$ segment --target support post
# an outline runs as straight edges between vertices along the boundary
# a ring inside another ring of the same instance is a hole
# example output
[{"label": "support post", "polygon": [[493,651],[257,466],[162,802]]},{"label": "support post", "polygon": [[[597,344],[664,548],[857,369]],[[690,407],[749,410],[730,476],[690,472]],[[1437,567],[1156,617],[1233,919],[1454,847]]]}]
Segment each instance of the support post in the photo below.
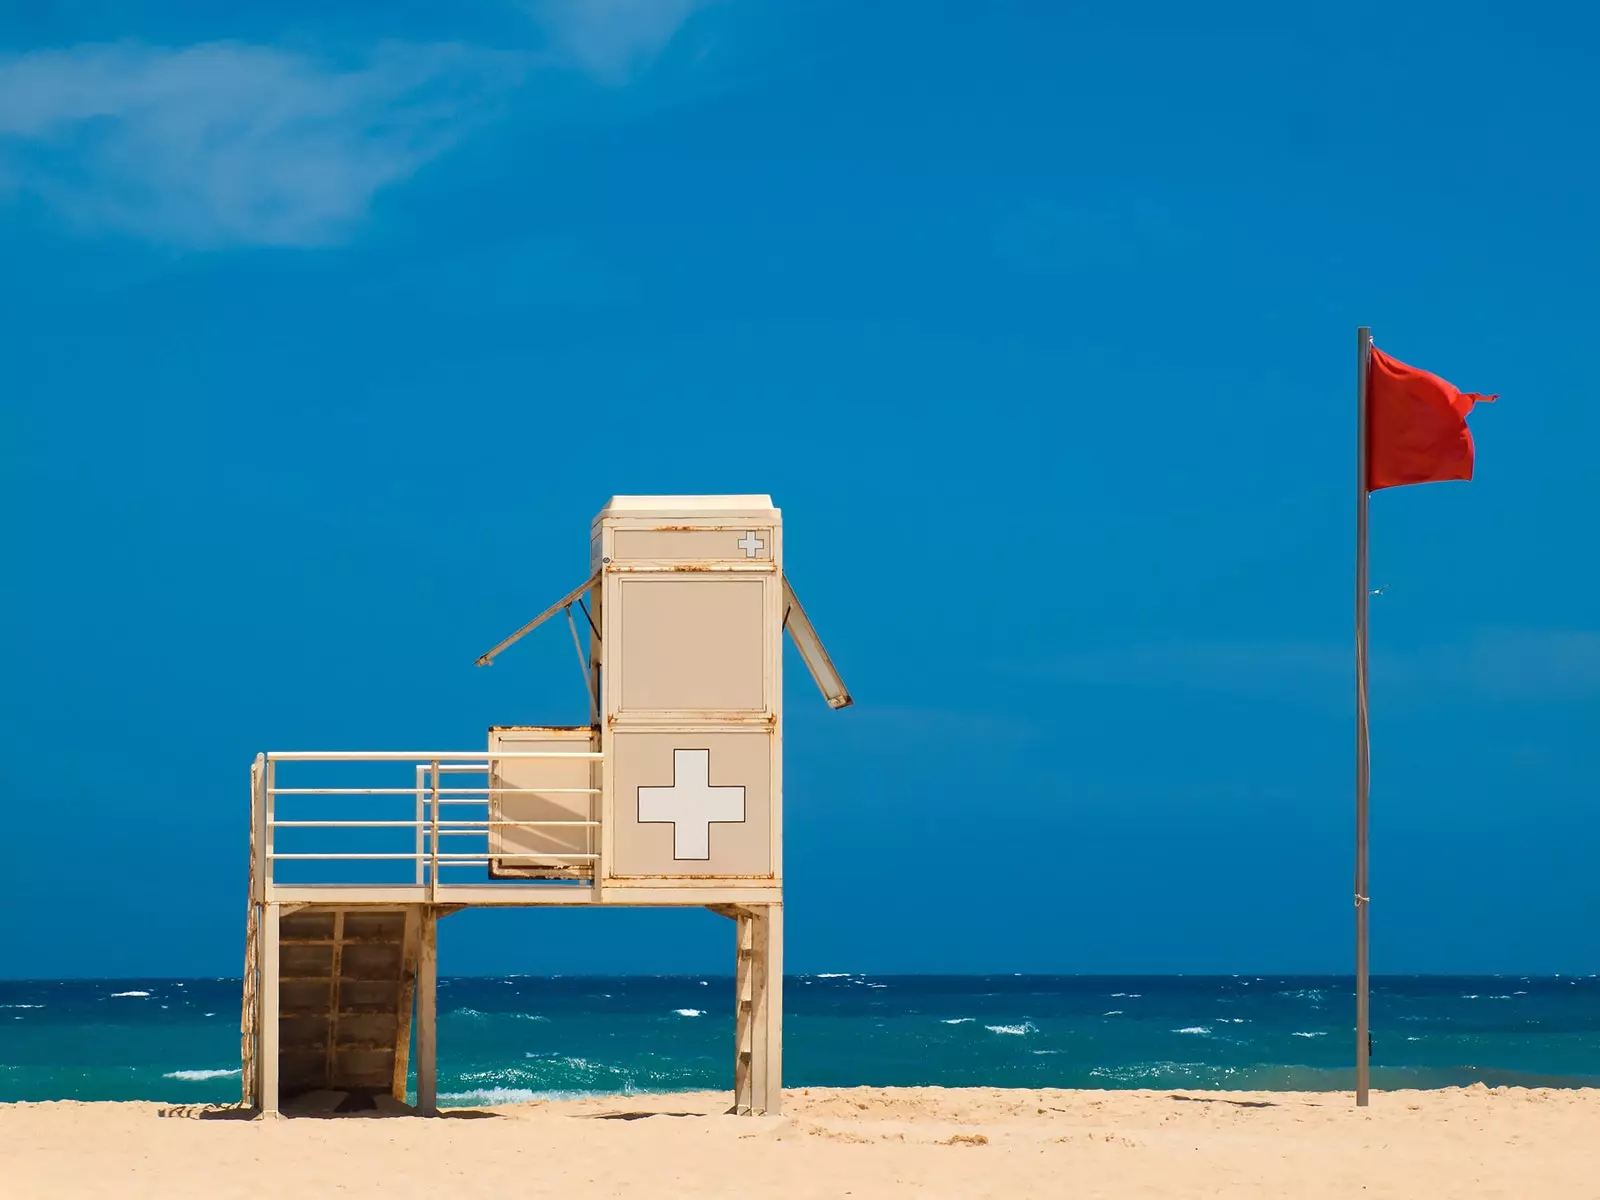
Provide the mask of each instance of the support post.
[{"label": "support post", "polygon": [[260,1114],[264,1117],[277,1117],[279,1112],[280,1022],[280,928],[281,906],[275,902],[262,905],[258,992],[260,1008],[257,1042]]},{"label": "support post", "polygon": [[766,905],[763,916],[765,927],[763,1005],[761,1011],[761,1025],[757,1032],[765,1041],[764,1097],[757,1097],[761,1112],[774,1116],[780,1115],[782,1108],[783,986],[783,908],[781,904]]},{"label": "support post", "polygon": [[420,1115],[437,1116],[437,913],[430,907],[423,911],[416,984],[417,1030],[417,1108]]},{"label": "support post", "polygon": [[1370,1075],[1368,825],[1370,766],[1367,692],[1368,644],[1368,395],[1368,386],[1372,339],[1369,327],[1358,328],[1357,433],[1357,490],[1355,586],[1356,760],[1355,782],[1356,834],[1354,885],[1356,940],[1356,1106],[1368,1107]]}]

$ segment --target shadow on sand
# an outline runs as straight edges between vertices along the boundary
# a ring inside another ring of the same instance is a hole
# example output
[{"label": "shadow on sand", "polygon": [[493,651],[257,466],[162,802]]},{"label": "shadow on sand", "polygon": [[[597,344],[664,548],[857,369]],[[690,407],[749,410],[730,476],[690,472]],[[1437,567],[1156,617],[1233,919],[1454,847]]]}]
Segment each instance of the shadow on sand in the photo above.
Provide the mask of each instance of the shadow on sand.
[{"label": "shadow on sand", "polygon": [[[422,1117],[419,1110],[384,1093],[320,1090],[300,1094],[283,1100],[280,1104],[280,1116],[291,1119]],[[170,1119],[214,1120],[255,1120],[260,1115],[255,1108],[241,1104],[195,1104],[171,1106],[159,1110],[158,1117]],[[473,1109],[452,1109],[438,1111],[432,1119],[477,1119],[494,1118],[499,1114]]]},{"label": "shadow on sand", "polygon": [[1235,1100],[1222,1097],[1214,1097],[1192,1096],[1174,1093],[1169,1095],[1170,1099],[1178,1101],[1215,1104],[1219,1103],[1242,1108],[1265,1108],[1278,1106],[1276,1102],[1268,1101],[1257,1101]]}]

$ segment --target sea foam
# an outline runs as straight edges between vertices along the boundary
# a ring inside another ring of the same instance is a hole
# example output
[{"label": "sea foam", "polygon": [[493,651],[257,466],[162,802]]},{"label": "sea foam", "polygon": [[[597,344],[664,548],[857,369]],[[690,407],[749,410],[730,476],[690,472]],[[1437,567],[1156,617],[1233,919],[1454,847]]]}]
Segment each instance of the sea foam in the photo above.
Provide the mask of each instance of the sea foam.
[{"label": "sea foam", "polygon": [[230,1069],[187,1069],[164,1073],[164,1078],[188,1081],[202,1081],[239,1075],[241,1071],[240,1067]]}]

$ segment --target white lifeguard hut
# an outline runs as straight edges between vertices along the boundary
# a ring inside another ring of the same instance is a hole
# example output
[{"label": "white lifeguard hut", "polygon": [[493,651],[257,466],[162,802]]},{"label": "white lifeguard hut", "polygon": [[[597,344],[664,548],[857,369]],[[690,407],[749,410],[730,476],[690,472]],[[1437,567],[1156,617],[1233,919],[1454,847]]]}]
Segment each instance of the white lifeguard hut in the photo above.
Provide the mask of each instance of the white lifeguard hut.
[{"label": "white lifeguard hut", "polygon": [[259,755],[252,767],[251,873],[242,1024],[243,1100],[268,1115],[293,1094],[341,1093],[388,1104],[406,1101],[412,1028],[416,1029],[417,1111],[436,1112],[437,918],[471,905],[700,905],[736,921],[735,1113],[774,1113],[780,1110],[782,1026],[782,638],[788,633],[831,707],[849,706],[850,697],[784,575],[781,514],[767,495],[613,497],[591,524],[590,575],[581,585],[477,660],[481,667],[549,618],[564,613],[582,664],[592,722],[585,726],[496,726],[484,751],[276,752]]}]

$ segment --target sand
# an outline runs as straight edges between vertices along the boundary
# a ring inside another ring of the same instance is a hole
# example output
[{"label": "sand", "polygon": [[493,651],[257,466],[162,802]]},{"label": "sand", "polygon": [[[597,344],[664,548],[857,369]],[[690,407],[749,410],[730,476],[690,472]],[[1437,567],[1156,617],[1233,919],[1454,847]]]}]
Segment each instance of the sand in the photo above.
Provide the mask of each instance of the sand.
[{"label": "sand", "polygon": [[1370,1109],[1356,1110],[1349,1094],[882,1088],[790,1090],[783,1117],[726,1117],[728,1095],[704,1093],[539,1103],[450,1112],[439,1120],[374,1114],[253,1120],[228,1110],[135,1103],[0,1104],[0,1197],[51,1198],[385,1197],[394,1200],[545,1197],[1252,1197],[1600,1197],[1600,1091],[1474,1087],[1374,1094]]}]

